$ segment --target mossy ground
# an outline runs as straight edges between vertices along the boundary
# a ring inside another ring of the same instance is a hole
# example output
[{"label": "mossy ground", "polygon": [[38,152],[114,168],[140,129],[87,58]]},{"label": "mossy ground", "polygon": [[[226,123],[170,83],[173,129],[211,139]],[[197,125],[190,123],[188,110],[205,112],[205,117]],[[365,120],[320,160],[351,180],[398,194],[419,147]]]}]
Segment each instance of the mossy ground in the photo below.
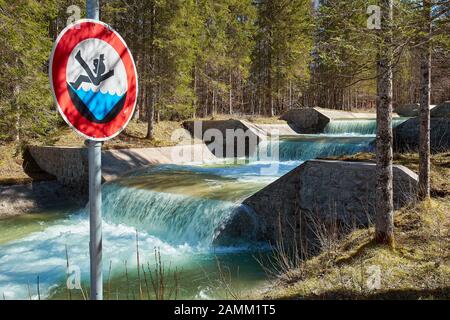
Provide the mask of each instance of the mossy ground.
[{"label": "mossy ground", "polygon": [[[432,155],[432,185],[433,195],[430,200],[413,204],[395,212],[395,249],[373,243],[374,227],[356,230],[343,238],[336,245],[317,256],[299,263],[297,267],[286,270],[270,284],[270,289],[259,292],[256,298],[277,299],[450,299],[450,170],[449,153]],[[395,163],[405,165],[414,171],[418,171],[418,154],[403,154],[395,156]],[[360,154],[345,158],[345,160],[360,161],[373,160],[374,154]]]}]

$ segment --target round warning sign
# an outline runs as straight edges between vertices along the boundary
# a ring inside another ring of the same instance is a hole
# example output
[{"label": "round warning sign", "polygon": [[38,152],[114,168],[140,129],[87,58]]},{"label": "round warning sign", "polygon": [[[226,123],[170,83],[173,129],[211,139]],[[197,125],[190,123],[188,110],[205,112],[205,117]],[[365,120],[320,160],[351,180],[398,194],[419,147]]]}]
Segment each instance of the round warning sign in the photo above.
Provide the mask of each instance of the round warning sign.
[{"label": "round warning sign", "polygon": [[104,141],[112,138],[121,132],[127,125],[133,114],[136,103],[138,87],[136,70],[133,58],[126,44],[120,35],[105,23],[95,20],[84,19],[77,22],[65,28],[58,37],[53,48],[50,60],[50,81],[54,97],[57,103],[59,112],[68,124],[78,133],[89,140]]}]

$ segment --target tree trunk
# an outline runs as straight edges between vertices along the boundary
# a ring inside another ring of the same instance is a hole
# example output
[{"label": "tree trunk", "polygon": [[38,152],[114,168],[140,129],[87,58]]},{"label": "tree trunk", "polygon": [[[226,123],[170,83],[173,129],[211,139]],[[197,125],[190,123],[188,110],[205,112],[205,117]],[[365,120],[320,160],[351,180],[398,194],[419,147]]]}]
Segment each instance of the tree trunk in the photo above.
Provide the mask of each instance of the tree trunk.
[{"label": "tree trunk", "polygon": [[272,52],[272,48],[271,43],[268,47],[267,73],[267,82],[266,95],[267,93],[266,100],[266,105],[267,103],[266,110],[266,115],[273,117],[274,110],[273,109],[273,95],[272,88],[273,90],[272,81]]},{"label": "tree trunk", "polygon": [[147,107],[148,105],[147,112],[147,121],[148,125],[147,126],[147,130],[146,139],[152,140],[154,137],[153,133],[154,125],[154,96],[153,89],[150,89],[151,93],[148,95],[147,100]]},{"label": "tree trunk", "polygon": [[230,68],[229,75],[229,87],[230,85],[229,92],[229,114],[231,115],[233,113],[232,98],[232,72]]},{"label": "tree trunk", "polygon": [[214,117],[216,114],[216,101],[215,88],[213,88],[212,103],[212,116]]},{"label": "tree trunk", "polygon": [[377,70],[377,115],[376,158],[377,162],[376,167],[376,202],[375,207],[376,211],[375,224],[375,242],[382,244],[387,244],[392,246],[394,242],[393,227],[393,180],[392,161],[393,157],[392,144],[393,139],[392,132],[392,96],[393,84],[392,61],[392,39],[390,27],[392,19],[393,0],[381,0],[382,14],[382,25],[383,29],[380,33],[384,40],[384,44],[380,46],[378,57]]},{"label": "tree trunk", "polygon": [[197,64],[195,64],[193,70],[194,68],[193,75],[193,90],[194,94],[193,105],[193,118],[195,119],[197,114],[198,102],[197,83]]},{"label": "tree trunk", "polygon": [[[153,140],[154,116],[155,90],[154,86],[151,82],[148,87],[146,102],[147,108],[147,130],[146,139]],[[154,45],[155,31],[156,7],[154,1],[151,1],[150,6],[151,13],[150,24],[150,61],[149,65],[150,71],[148,74],[150,78],[155,74],[155,49]]]},{"label": "tree trunk", "polygon": [[420,127],[419,150],[419,197],[422,201],[430,196],[430,100],[431,78],[431,51],[430,38],[429,40],[431,29],[431,5],[430,0],[423,0],[423,7],[424,31],[427,35],[423,39],[424,43],[420,49]]}]

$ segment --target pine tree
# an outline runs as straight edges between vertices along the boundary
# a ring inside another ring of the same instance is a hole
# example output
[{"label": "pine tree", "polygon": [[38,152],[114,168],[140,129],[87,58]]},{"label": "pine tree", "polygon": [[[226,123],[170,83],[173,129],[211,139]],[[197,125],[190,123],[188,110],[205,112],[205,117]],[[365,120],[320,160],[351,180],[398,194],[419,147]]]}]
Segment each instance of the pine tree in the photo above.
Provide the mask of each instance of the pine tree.
[{"label": "pine tree", "polygon": [[108,2],[103,9],[103,14],[105,21],[111,23],[124,37],[134,54],[138,70],[140,91],[139,102],[139,116],[145,115],[148,125],[146,139],[153,139],[153,128],[160,115],[167,119],[173,119],[187,117],[193,115],[194,95],[192,86],[194,61],[199,39],[198,35],[200,25],[194,0],[149,0],[145,1],[133,0],[125,4],[121,1]]},{"label": "pine tree", "polygon": [[256,94],[261,100],[258,104],[263,106],[264,113],[270,116],[274,115],[284,108],[283,97],[290,85],[291,81],[307,76],[312,46],[311,35],[311,6],[310,1],[300,0],[289,1],[273,0],[262,0],[257,2],[258,11],[256,44],[253,56],[253,79],[256,89]]},{"label": "pine tree", "polygon": [[424,0],[422,12],[423,30],[424,35],[422,40],[422,44],[420,48],[420,82],[421,86],[420,91],[420,124],[419,159],[419,198],[424,199],[428,198],[430,195],[430,101],[431,79],[431,38],[430,40],[432,26],[431,19],[431,0]]},{"label": "pine tree", "polygon": [[379,47],[377,69],[377,115],[376,152],[376,174],[377,178],[376,187],[376,200],[375,207],[376,211],[375,224],[375,240],[377,243],[393,245],[394,239],[393,228],[394,230],[393,213],[393,170],[392,166],[393,156],[392,143],[393,145],[392,126],[392,106],[393,74],[392,66],[393,62],[392,23],[393,25],[393,0],[380,0],[381,14],[381,28],[379,31]]},{"label": "pine tree", "polygon": [[0,99],[0,139],[21,141],[28,138],[43,136],[54,130],[57,117],[53,107],[49,84],[47,77],[47,61],[50,54],[51,46],[49,35],[49,23],[55,13],[55,9],[53,1],[20,0],[11,2],[0,0],[0,41],[3,45],[0,48]]}]

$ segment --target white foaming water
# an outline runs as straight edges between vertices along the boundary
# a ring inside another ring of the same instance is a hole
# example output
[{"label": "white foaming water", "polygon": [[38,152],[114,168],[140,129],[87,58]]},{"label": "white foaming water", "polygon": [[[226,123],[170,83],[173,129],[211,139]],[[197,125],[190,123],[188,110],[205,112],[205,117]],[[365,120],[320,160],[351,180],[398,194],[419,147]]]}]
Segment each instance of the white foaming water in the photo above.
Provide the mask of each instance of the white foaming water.
[{"label": "white foaming water", "polygon": [[[22,239],[14,241],[0,247],[0,294],[4,295],[6,299],[28,299],[30,294],[33,299],[37,299],[37,278],[39,275],[41,298],[48,297],[52,289],[66,281],[66,245],[68,253],[70,264],[79,267],[81,271],[81,280],[84,282],[89,280],[89,221],[85,215],[74,215],[56,225],[48,227],[45,231],[34,233]],[[125,260],[130,269],[136,268],[136,232],[134,228],[128,226],[111,224],[103,222],[103,250],[104,274],[107,275],[110,260],[113,274],[122,272]],[[172,246],[149,234],[139,232],[140,261],[153,261],[154,249],[159,248],[162,256],[170,256],[171,261],[182,265],[189,255],[194,251],[188,245]]]},{"label": "white foaming water", "polygon": [[[347,119],[345,120],[334,120],[330,121],[324,129],[323,135],[338,136],[371,136],[375,137],[376,133],[376,119]],[[392,118],[392,124],[394,128],[409,119],[405,117]]]}]

